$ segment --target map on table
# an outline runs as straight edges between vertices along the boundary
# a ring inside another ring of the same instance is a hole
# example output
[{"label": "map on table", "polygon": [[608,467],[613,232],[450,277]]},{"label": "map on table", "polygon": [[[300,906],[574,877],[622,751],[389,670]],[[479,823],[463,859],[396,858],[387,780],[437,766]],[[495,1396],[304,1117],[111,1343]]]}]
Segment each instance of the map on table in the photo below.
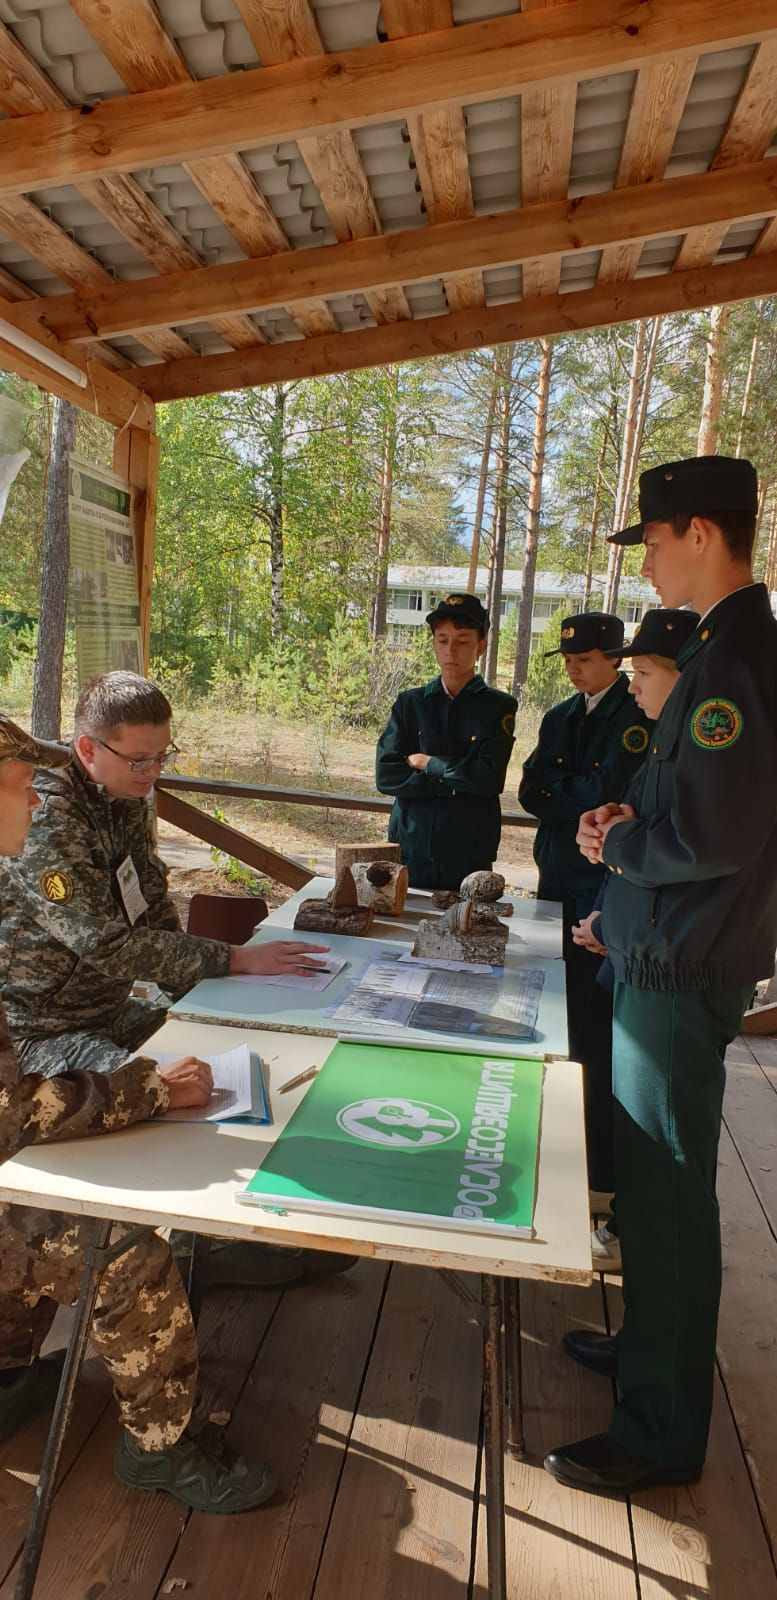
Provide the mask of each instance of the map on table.
[{"label": "map on table", "polygon": [[239,1199],[269,1209],[380,1217],[493,1234],[532,1234],[544,1067],[541,1060],[339,1042]]}]

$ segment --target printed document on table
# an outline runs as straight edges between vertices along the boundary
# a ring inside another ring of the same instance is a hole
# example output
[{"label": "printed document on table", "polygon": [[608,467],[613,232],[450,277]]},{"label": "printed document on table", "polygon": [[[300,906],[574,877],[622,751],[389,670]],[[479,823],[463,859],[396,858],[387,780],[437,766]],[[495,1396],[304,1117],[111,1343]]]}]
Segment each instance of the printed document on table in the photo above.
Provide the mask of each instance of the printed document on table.
[{"label": "printed document on table", "polygon": [[333,957],[312,956],[310,960],[323,961],[323,967],[307,976],[300,973],[290,973],[274,975],[232,974],[228,981],[232,982],[249,983],[297,989],[306,989],[312,992],[323,992],[348,964],[346,960]]},{"label": "printed document on table", "polygon": [[374,1030],[377,1024],[406,1029],[457,1034],[463,1037],[502,1038],[534,1037],[544,974],[540,969],[523,969],[496,977],[476,971],[406,964],[398,961],[372,963],[356,984],[324,1013],[337,1023],[341,1031]]},{"label": "printed document on table", "polygon": [[[251,1053],[248,1045],[244,1044],[235,1049],[202,1059],[207,1061],[213,1071],[214,1089],[208,1104],[202,1107],[188,1107],[167,1111],[158,1122],[217,1122],[230,1117],[251,1115],[253,1109],[251,1075]],[[160,1053],[155,1057],[161,1067],[169,1065],[181,1057],[170,1053]]]}]

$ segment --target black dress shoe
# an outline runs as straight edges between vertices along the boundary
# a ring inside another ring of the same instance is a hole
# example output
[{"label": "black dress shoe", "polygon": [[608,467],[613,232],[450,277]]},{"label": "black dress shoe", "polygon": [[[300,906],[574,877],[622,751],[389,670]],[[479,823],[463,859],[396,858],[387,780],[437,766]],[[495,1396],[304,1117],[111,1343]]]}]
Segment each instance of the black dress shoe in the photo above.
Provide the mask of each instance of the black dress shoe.
[{"label": "black dress shoe", "polygon": [[572,1330],[563,1336],[563,1347],[567,1355],[579,1364],[598,1375],[613,1378],[617,1376],[617,1353],[615,1337],[587,1330]]},{"label": "black dress shoe", "polygon": [[600,1494],[631,1493],[657,1485],[691,1483],[697,1481],[702,1467],[661,1466],[635,1455],[606,1434],[599,1434],[552,1451],[545,1459],[545,1469],[559,1482],[570,1487]]},{"label": "black dress shoe", "polygon": [[357,1263],[358,1257],[337,1252],[276,1246],[250,1242],[226,1241],[211,1246],[205,1271],[206,1287],[265,1288],[293,1288],[350,1270]]}]

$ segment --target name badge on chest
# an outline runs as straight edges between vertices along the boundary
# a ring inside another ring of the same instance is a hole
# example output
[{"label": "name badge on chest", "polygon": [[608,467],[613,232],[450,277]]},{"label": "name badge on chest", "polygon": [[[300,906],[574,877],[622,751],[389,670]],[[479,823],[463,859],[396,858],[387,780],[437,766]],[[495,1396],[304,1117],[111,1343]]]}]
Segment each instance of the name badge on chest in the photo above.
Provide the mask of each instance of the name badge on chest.
[{"label": "name badge on chest", "polygon": [[131,855],[129,853],[117,869],[117,882],[125,913],[129,922],[133,926],[144,912],[148,910],[148,906],[141,889],[137,872]]}]

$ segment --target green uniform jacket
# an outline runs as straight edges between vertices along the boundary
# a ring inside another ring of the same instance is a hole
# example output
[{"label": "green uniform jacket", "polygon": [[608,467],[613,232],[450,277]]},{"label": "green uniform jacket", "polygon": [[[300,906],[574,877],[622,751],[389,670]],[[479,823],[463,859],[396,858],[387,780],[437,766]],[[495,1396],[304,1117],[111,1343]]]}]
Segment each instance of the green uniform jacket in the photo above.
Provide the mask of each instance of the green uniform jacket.
[{"label": "green uniform jacket", "polygon": [[[150,832],[150,813],[145,800],[111,800],[75,762],[68,770],[39,772],[34,783],[42,799],[22,855],[0,862],[0,981],[9,1029],[16,1043],[94,1028],[107,1030],[124,1005],[136,978],[154,981],[177,997],[204,977],[227,973],[230,948],[222,942],[196,938],[181,931],[176,909],[167,891],[166,871],[156,851]],[[130,856],[148,907],[131,925],[117,884],[117,868]]]},{"label": "green uniform jacket", "polygon": [[584,694],[578,693],[551,709],[542,720],[537,747],[526,761],[518,797],[525,810],[539,819],[533,851],[539,870],[538,897],[555,901],[576,900],[580,916],[590,911],[603,878],[603,867],[589,863],[581,854],[575,841],[580,813],[605,802],[619,800],[644,759],[649,744],[649,729],[643,714],[629,694],[626,674],[620,674],[617,681],[587,717]]},{"label": "green uniform jacket", "polygon": [[[389,839],[399,843],[411,884],[425,888],[458,889],[462,878],[474,870],[490,869],[497,854],[501,831],[500,801],[512,748],[517,700],[489,686],[476,674],[452,700],[438,677],[427,685],[399,694],[377,747],[376,784],[380,791],[395,797],[389,828]],[[432,757],[424,774],[407,767],[406,755],[424,752]]]},{"label": "green uniform jacket", "polygon": [[604,859],[611,872],[602,912],[602,935],[618,980],[637,988],[686,991],[720,987],[744,987],[773,972],[777,927],[777,630],[765,584],[754,584],[726,596],[700,624],[677,658],[681,674],[654,729],[649,756],[629,798],[639,818],[613,827],[605,842]]}]

